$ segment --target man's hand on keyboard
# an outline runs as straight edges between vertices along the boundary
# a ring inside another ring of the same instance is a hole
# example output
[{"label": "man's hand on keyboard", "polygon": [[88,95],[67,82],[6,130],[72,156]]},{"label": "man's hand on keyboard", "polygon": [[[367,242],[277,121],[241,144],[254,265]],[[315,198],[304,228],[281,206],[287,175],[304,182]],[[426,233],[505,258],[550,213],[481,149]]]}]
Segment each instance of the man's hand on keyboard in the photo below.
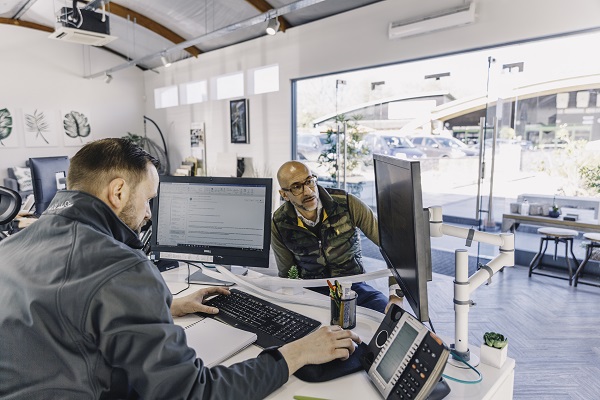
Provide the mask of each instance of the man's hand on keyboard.
[{"label": "man's hand on keyboard", "polygon": [[283,346],[279,350],[287,361],[290,376],[297,370],[303,366],[309,364],[322,364],[337,359],[345,360],[355,351],[355,344],[360,344],[362,341],[357,334],[349,330],[344,330],[336,325],[331,326],[324,326],[305,337]]},{"label": "man's hand on keyboard", "polygon": [[208,314],[217,314],[218,310],[217,308],[204,305],[203,302],[207,297],[218,294],[223,294],[227,295],[230,294],[229,289],[222,287],[207,287],[199,290],[189,295],[178,298],[174,298],[171,307],[171,313],[173,317],[178,317],[193,313],[200,312]]}]

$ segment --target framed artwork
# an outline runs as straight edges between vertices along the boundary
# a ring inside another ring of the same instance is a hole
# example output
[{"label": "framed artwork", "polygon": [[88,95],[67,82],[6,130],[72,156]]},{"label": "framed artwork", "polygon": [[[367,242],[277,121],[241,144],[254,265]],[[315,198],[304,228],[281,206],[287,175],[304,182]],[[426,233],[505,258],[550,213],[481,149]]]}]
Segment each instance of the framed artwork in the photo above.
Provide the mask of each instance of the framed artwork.
[{"label": "framed artwork", "polygon": [[38,108],[28,108],[23,110],[23,114],[25,143],[26,147],[54,147],[58,146],[56,123],[57,111]]},{"label": "framed artwork", "polygon": [[0,104],[0,149],[5,148],[10,148],[19,147],[19,136],[22,134],[18,126],[20,112],[10,107],[5,107]]},{"label": "framed artwork", "polygon": [[93,140],[89,115],[90,115],[89,111],[76,109],[66,109],[61,112],[61,121],[64,146],[81,146]]},{"label": "framed artwork", "polygon": [[248,118],[248,99],[241,99],[239,100],[234,100],[230,101],[230,113],[231,135],[231,143],[249,143]]}]

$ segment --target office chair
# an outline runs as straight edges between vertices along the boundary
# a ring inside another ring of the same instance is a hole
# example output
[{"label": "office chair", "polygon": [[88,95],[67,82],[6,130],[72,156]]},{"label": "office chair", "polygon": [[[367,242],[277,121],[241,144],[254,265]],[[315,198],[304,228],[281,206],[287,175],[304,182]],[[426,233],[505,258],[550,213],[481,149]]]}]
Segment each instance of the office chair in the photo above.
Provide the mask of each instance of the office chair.
[{"label": "office chair", "polygon": [[[20,210],[21,206],[21,196],[17,192],[12,190],[5,187],[0,186],[0,226],[2,225],[9,224],[17,215]],[[0,241],[7,236],[7,235],[0,231]]]}]

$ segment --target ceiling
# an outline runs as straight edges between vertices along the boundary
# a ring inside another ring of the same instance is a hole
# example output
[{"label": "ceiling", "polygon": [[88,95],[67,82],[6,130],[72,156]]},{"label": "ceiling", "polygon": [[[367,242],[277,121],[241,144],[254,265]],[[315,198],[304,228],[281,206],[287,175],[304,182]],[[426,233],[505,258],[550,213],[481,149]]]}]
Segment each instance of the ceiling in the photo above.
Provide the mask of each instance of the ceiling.
[{"label": "ceiling", "polygon": [[[264,36],[269,19],[276,16],[280,24],[278,35],[289,29],[383,0],[168,0],[121,0],[117,1],[103,0],[82,1],[50,0],[0,0],[0,24],[11,24],[52,33],[61,26],[56,21],[61,7],[87,9],[101,14],[103,5],[109,22],[110,34],[119,38],[101,47],[123,58],[123,63],[116,65],[105,72],[110,72],[134,66],[146,70],[163,66],[161,55],[173,62],[238,43]],[[89,77],[106,73],[103,71]],[[64,42],[65,46],[76,45]]]}]

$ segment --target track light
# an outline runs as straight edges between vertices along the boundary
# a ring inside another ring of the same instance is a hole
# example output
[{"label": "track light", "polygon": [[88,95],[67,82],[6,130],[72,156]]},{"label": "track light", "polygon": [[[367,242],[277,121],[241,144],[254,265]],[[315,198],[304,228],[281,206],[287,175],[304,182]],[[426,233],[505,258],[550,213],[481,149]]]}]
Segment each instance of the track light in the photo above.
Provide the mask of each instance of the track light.
[{"label": "track light", "polygon": [[279,21],[277,17],[274,17],[268,21],[268,24],[266,29],[266,33],[270,35],[274,35],[278,32],[280,25]]},{"label": "track light", "polygon": [[108,84],[112,81],[113,78],[111,74],[105,73],[105,77],[104,81],[107,85]]},{"label": "track light", "polygon": [[171,63],[167,57],[166,54],[162,54],[160,57],[162,63],[164,67],[170,67],[171,65]]}]

